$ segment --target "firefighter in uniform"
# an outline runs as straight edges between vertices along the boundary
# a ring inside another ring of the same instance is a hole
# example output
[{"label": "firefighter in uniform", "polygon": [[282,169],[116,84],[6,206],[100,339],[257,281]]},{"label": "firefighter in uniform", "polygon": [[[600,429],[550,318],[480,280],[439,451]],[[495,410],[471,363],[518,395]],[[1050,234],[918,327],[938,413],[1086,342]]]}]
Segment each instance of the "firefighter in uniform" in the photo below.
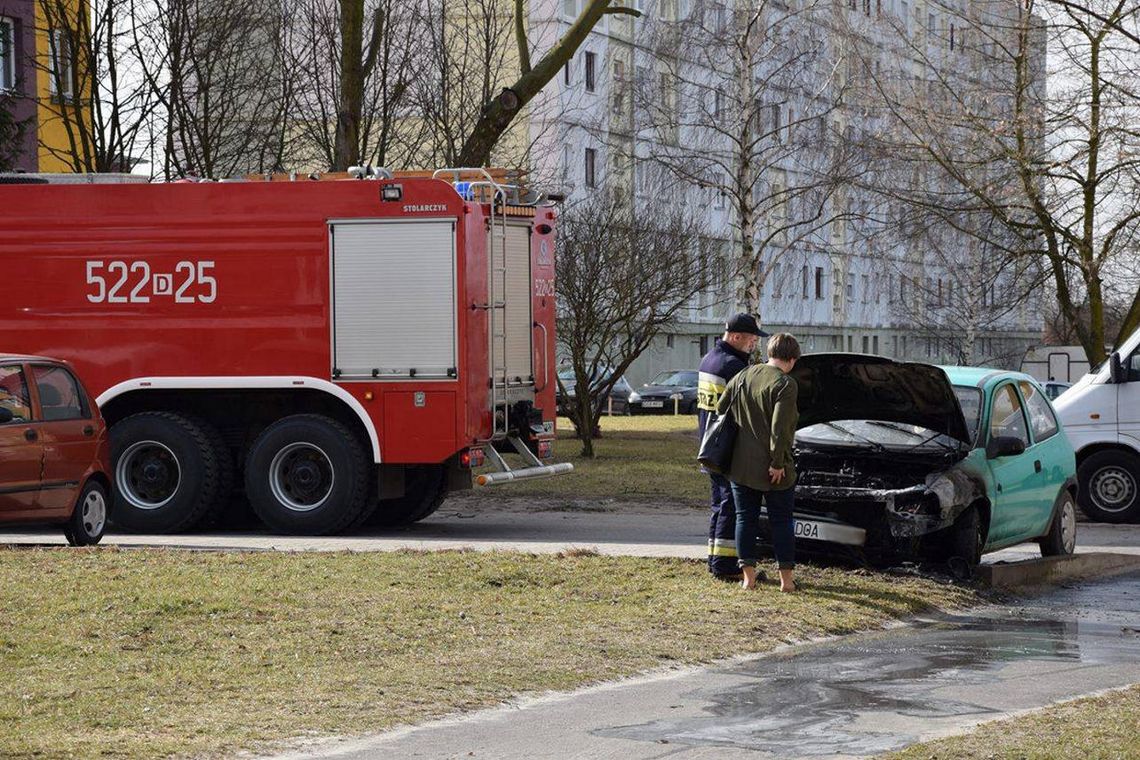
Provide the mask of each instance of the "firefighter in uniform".
[{"label": "firefighter in uniform", "polygon": [[[760,338],[768,335],[760,329],[754,316],[740,312],[727,321],[723,336],[703,358],[699,367],[698,390],[698,418],[699,434],[702,439],[710,413],[714,413],[727,384],[738,373],[747,367],[750,356]],[[730,482],[723,476],[709,471],[711,486],[711,510],[708,546],[709,571],[716,577],[727,580],[737,580],[741,577],[735,538],[736,514]]]}]

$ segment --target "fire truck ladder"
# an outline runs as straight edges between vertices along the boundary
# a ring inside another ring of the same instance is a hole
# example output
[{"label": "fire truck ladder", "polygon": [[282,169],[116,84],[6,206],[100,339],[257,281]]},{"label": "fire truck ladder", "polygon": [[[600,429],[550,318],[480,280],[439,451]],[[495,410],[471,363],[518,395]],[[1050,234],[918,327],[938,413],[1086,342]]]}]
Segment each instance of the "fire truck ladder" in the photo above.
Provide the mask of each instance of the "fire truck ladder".
[{"label": "fire truck ladder", "polygon": [[[477,479],[478,485],[488,485],[515,480],[547,477],[571,471],[573,464],[544,465],[518,436],[512,432],[510,423],[509,378],[507,365],[506,302],[508,266],[506,205],[510,203],[521,204],[519,187],[498,182],[484,168],[445,168],[434,171],[433,178],[439,179],[441,175],[450,175],[453,183],[459,189],[462,176],[474,174],[483,178],[465,183],[466,196],[477,200],[483,188],[490,193],[488,301],[485,307],[489,312],[489,359],[492,423],[492,432],[485,450],[490,461],[500,472],[482,474]],[[505,438],[528,465],[513,471],[492,444]],[[496,262],[496,244],[499,248],[501,264]]]}]

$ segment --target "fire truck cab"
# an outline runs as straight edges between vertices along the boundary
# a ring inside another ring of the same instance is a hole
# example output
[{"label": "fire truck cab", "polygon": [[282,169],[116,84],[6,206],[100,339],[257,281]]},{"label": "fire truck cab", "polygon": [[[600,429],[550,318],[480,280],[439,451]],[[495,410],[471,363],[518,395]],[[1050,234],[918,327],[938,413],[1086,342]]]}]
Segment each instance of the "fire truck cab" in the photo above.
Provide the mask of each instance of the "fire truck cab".
[{"label": "fire truck cab", "polygon": [[[114,494],[112,523],[129,530],[173,533],[213,523],[242,500],[274,531],[305,534],[335,533],[363,524],[395,525],[418,521],[435,511],[450,491],[567,472],[570,464],[552,464],[554,433],[554,209],[481,169],[449,169],[428,176],[359,171],[357,180],[64,185],[0,183],[0,262],[6,274],[0,326],[6,348],[70,360],[95,396],[110,429]],[[525,465],[512,471],[500,451],[518,452]],[[497,470],[472,477],[485,457]]]}]

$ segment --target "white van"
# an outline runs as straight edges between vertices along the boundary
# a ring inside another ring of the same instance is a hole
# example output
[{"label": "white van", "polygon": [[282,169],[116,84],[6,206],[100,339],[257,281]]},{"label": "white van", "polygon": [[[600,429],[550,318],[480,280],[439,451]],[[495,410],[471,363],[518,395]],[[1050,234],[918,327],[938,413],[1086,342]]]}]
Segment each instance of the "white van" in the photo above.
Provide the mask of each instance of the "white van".
[{"label": "white van", "polygon": [[1108,360],[1095,367],[1053,402],[1077,457],[1079,491],[1078,502],[1082,510],[1093,520],[1107,522],[1140,522],[1140,331],[1136,331],[1111,354]]}]

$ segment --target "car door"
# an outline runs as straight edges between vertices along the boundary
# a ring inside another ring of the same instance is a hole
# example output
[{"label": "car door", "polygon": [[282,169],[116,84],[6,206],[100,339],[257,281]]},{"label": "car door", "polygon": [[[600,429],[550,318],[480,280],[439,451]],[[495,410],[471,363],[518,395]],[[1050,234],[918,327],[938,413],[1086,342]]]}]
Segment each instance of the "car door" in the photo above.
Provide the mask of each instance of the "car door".
[{"label": "car door", "polygon": [[24,369],[20,363],[0,364],[0,408],[11,414],[12,419],[0,423],[0,513],[11,516],[15,513],[27,513],[35,509],[42,471],[42,446],[35,428],[32,400]]},{"label": "car door", "polygon": [[987,460],[995,486],[994,501],[991,516],[988,544],[1007,543],[1027,530],[1027,519],[1040,492],[1041,475],[1035,469],[1033,456],[1028,456],[1031,443],[1028,426],[1021,401],[1014,383],[1010,381],[997,386],[991,396],[987,442],[1000,435],[1020,439],[1026,448],[1026,453]]},{"label": "car door", "polygon": [[1075,460],[1070,447],[1064,436],[1059,435],[1060,426],[1044,392],[1035,385],[1027,381],[1021,381],[1018,385],[1027,413],[1033,445],[1030,450],[1035,468],[1040,470],[1039,492],[1027,515],[1028,538],[1041,536],[1048,530],[1054,504],[1059,493],[1075,469]]},{"label": "car door", "polygon": [[84,476],[94,460],[97,446],[95,424],[86,394],[68,369],[60,365],[30,364],[30,374],[38,397],[41,416],[37,425],[43,448],[43,472],[38,505],[45,518],[69,515],[75,503]]}]

